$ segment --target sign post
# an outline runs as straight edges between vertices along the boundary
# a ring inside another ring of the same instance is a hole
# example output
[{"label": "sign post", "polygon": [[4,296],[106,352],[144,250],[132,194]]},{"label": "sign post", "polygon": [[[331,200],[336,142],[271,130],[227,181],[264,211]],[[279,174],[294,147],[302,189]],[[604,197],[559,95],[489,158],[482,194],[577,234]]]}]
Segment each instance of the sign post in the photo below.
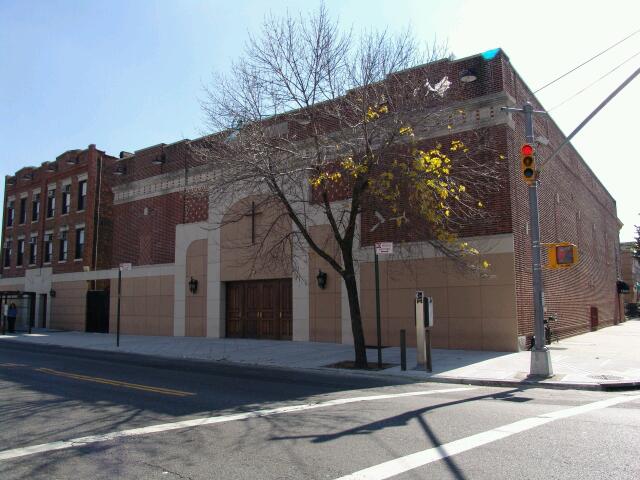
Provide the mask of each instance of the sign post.
[{"label": "sign post", "polygon": [[378,368],[382,370],[382,355],[381,332],[380,303],[379,272],[379,267],[378,254],[393,254],[393,242],[376,242],[374,250],[375,280],[376,310],[376,320],[377,342],[377,358]]},{"label": "sign post", "polygon": [[117,347],[119,347],[120,339],[120,329],[121,307],[121,291],[122,275],[122,271],[125,270],[129,271],[132,267],[132,263],[123,263],[119,265],[118,274],[118,288],[117,311],[117,318],[116,335],[116,339]]}]

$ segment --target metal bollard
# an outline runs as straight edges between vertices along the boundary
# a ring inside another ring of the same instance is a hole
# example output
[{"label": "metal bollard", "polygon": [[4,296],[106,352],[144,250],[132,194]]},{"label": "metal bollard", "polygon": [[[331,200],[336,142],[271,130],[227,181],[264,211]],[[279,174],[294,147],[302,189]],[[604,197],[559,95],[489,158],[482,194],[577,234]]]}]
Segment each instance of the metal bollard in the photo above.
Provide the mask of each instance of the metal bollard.
[{"label": "metal bollard", "polygon": [[402,371],[406,371],[407,362],[406,359],[406,330],[402,329],[400,331],[400,343],[401,365],[401,369]]}]

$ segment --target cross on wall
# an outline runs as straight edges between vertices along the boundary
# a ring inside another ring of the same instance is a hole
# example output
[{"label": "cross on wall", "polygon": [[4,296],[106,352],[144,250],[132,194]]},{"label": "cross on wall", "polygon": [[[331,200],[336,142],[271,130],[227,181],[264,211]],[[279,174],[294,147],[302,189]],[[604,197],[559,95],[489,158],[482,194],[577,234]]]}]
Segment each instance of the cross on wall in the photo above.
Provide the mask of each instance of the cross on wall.
[{"label": "cross on wall", "polygon": [[251,240],[252,244],[255,244],[255,234],[256,230],[255,221],[256,216],[262,214],[262,212],[256,211],[255,201],[251,201],[251,209],[249,213],[246,213],[242,215],[245,217],[251,217]]}]

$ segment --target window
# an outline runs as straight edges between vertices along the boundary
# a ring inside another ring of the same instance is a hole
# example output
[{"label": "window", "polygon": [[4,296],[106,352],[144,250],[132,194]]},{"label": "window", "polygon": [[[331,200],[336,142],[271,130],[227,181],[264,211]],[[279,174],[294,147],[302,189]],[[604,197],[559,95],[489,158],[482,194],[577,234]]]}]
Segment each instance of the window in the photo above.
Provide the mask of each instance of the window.
[{"label": "window", "polygon": [[15,214],[15,204],[14,200],[10,200],[9,202],[8,200],[6,222],[7,227],[9,227],[13,226]]},{"label": "window", "polygon": [[59,246],[59,252],[58,261],[63,262],[67,260],[68,250],[68,230],[60,231]]},{"label": "window", "polygon": [[9,267],[11,262],[12,250],[12,242],[8,239],[5,244],[4,253],[4,267]]},{"label": "window", "polygon": [[62,204],[61,213],[62,215],[67,214],[68,214],[70,210],[71,196],[71,184],[64,186],[62,192]]},{"label": "window", "polygon": [[37,254],[37,236],[33,235],[30,237],[29,250],[29,265],[34,265],[36,264]]},{"label": "window", "polygon": [[44,263],[50,263],[52,259],[53,247],[53,236],[51,233],[47,233],[44,237]]},{"label": "window", "polygon": [[25,243],[24,239],[18,239],[17,244],[17,260],[16,265],[18,266],[22,266],[23,264],[24,255]]},{"label": "window", "polygon": [[27,199],[28,198],[24,197],[20,199],[20,210],[19,223],[22,224],[26,223],[27,214],[26,209],[27,203]]},{"label": "window", "polygon": [[35,193],[32,197],[32,219],[31,217],[32,222],[36,222],[39,220],[40,208],[40,193]]},{"label": "window", "polygon": [[77,211],[81,211],[85,209],[87,190],[87,180],[81,180],[83,181],[79,181],[78,188],[78,200]]},{"label": "window", "polygon": [[75,238],[75,259],[82,259],[84,254],[85,234],[85,228],[78,228],[75,232],[76,237]]},{"label": "window", "polygon": [[55,214],[55,206],[56,208],[55,201],[55,195],[56,191],[55,188],[53,188],[48,190],[47,197],[47,218],[52,218]]}]

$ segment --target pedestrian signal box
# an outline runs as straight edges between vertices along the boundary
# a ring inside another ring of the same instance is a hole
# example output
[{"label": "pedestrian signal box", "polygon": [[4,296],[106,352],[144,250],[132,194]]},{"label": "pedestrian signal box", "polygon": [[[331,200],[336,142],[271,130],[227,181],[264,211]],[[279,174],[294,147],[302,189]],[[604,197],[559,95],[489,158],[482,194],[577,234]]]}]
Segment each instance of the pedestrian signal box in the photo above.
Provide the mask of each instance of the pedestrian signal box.
[{"label": "pedestrian signal box", "polygon": [[578,255],[577,246],[573,244],[565,242],[560,242],[562,243],[545,244],[548,254],[548,268],[553,269],[559,269],[568,268],[574,265],[578,260]]}]

